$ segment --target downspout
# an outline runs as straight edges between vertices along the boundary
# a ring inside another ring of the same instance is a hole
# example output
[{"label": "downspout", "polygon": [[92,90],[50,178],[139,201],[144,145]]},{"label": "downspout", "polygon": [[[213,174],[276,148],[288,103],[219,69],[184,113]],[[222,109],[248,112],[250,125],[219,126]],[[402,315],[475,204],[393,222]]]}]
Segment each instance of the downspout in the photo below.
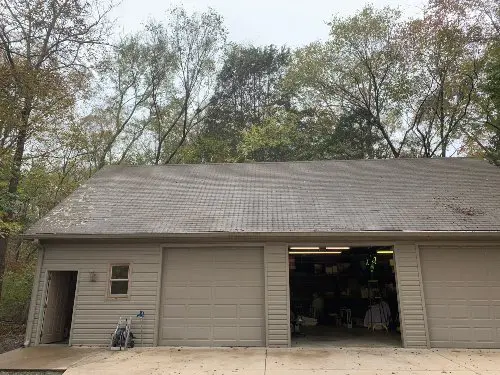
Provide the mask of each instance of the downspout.
[{"label": "downspout", "polygon": [[35,310],[37,301],[36,302],[37,297],[40,279],[41,272],[45,250],[42,244],[36,239],[32,242],[38,246],[38,254],[37,265],[33,282],[30,305],[28,316],[25,336],[25,340],[22,347],[28,347],[30,344],[34,319]]}]

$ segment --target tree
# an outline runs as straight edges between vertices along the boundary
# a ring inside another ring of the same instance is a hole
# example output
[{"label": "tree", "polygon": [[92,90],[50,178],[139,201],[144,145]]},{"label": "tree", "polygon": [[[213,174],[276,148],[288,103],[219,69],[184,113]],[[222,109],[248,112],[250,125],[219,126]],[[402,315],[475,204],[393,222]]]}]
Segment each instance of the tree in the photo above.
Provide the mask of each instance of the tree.
[{"label": "tree", "polygon": [[423,18],[410,22],[406,30],[404,48],[407,52],[407,64],[409,68],[404,91],[400,94],[405,105],[409,124],[419,144],[419,155],[426,157],[432,157],[438,155],[442,157],[448,156],[450,146],[457,147],[465,127],[470,120],[470,115],[482,65],[481,47],[479,41],[479,29],[474,25],[470,25],[467,14],[457,12],[447,2],[429,5]]},{"label": "tree", "polygon": [[321,108],[323,112],[330,112],[333,119],[343,112],[356,114],[364,117],[362,121],[372,124],[389,149],[393,157],[399,157],[407,141],[410,130],[402,127],[399,118],[402,110],[398,96],[398,88],[401,80],[405,73],[405,67],[401,64],[403,52],[398,45],[402,24],[399,20],[400,12],[387,8],[378,11],[369,5],[356,15],[346,18],[334,18],[329,24],[331,28],[330,39],[325,43],[314,43],[298,51],[289,79],[298,81],[302,87],[300,95],[307,98],[301,102],[311,103],[313,107]]},{"label": "tree", "polygon": [[[221,70],[217,77],[215,92],[211,99],[202,136],[212,140],[204,142],[220,147],[218,140],[223,139],[225,144],[224,148],[228,150],[226,160],[238,160],[241,156],[238,152],[238,144],[242,141],[243,133],[255,125],[260,125],[273,116],[279,109],[290,109],[290,98],[281,88],[281,82],[287,70],[291,55],[290,49],[283,47],[279,48],[273,45],[262,47],[233,45],[229,48]],[[218,152],[214,148],[213,152]]]},{"label": "tree", "polygon": [[144,117],[144,109],[152,93],[152,84],[148,70],[148,62],[151,58],[152,48],[146,44],[141,34],[124,37],[98,65],[99,83],[95,89],[98,99],[94,101],[90,114],[81,119],[79,126],[74,128],[83,139],[87,138],[87,149],[94,159],[89,161],[93,170],[100,170],[108,161],[120,163],[125,160],[135,143],[143,134],[148,124]]},{"label": "tree", "polygon": [[[7,151],[8,173],[8,183],[6,190],[9,202],[6,206],[10,209],[3,220],[8,222],[13,220],[13,202],[16,198],[20,181],[23,159],[28,141],[36,135],[38,128],[61,98],[58,87],[76,87],[75,82],[81,83],[80,79],[86,71],[85,64],[91,58],[92,46],[105,41],[106,27],[105,17],[111,8],[109,4],[103,5],[98,1],[64,0],[36,1],[22,0],[3,0],[0,9],[0,49],[2,54],[0,66],[2,71],[7,71],[9,86],[4,90],[3,94],[16,100],[11,100],[8,109],[10,114],[1,122],[3,137],[12,147]],[[0,276],[4,273],[7,239],[8,233],[1,233],[0,238]]]},{"label": "tree", "polygon": [[289,113],[278,113],[271,117],[266,118],[262,124],[256,124],[242,132],[242,140],[238,145],[238,152],[245,161],[280,161],[301,160],[303,155],[305,143],[305,135],[298,128],[299,125],[296,117]]},{"label": "tree", "polygon": [[[149,61],[149,68],[152,94],[147,102],[150,109],[150,123],[149,132],[154,138],[154,147],[153,164],[170,163],[177,154],[190,135],[203,122],[213,89],[219,56],[225,43],[226,35],[221,16],[211,10],[201,14],[196,13],[189,15],[182,8],[176,8],[171,11],[169,20],[166,29],[157,24],[149,26],[152,38],[156,43],[156,47]],[[171,59],[172,67],[170,71],[163,70],[169,66],[162,63],[158,59],[163,61]],[[163,43],[168,46],[166,50],[162,50]]]},{"label": "tree", "polygon": [[465,147],[468,152],[488,159],[495,164],[500,166],[500,47],[500,4],[494,0],[455,0],[455,7],[463,12],[467,10],[475,15],[476,25],[481,31],[480,39],[483,52],[484,69],[479,76],[476,94],[473,98],[473,114],[471,118],[469,127],[465,132]]}]

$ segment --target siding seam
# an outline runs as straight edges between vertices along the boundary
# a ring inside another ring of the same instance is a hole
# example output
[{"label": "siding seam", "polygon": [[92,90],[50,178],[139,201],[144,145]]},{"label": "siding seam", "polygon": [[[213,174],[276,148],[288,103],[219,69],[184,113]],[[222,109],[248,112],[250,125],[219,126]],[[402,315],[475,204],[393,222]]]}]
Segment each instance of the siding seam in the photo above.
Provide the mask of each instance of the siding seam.
[{"label": "siding seam", "polygon": [[269,311],[268,284],[268,256],[269,256],[268,252],[269,248],[265,245],[263,248],[264,254],[264,258],[263,256],[264,262],[264,285],[265,291],[264,295],[265,317],[265,330],[266,328],[265,337],[265,344],[267,348],[269,345],[269,339],[270,331],[268,315]]},{"label": "siding seam", "polygon": [[[160,325],[161,303],[161,291],[163,279],[163,253],[164,251],[162,246],[160,245],[158,249],[159,253],[159,267],[157,275],[156,301],[155,316],[154,324],[153,341],[153,346],[158,346],[159,334]],[[142,341],[142,336],[141,339]]]}]

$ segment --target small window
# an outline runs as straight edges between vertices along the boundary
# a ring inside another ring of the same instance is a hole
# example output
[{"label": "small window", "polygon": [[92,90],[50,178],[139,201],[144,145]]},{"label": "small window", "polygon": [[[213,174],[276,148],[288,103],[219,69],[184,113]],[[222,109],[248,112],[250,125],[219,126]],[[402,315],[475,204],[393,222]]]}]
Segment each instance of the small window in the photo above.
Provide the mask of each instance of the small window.
[{"label": "small window", "polygon": [[129,265],[111,265],[110,292],[110,296],[117,297],[124,297],[128,296],[129,282]]}]

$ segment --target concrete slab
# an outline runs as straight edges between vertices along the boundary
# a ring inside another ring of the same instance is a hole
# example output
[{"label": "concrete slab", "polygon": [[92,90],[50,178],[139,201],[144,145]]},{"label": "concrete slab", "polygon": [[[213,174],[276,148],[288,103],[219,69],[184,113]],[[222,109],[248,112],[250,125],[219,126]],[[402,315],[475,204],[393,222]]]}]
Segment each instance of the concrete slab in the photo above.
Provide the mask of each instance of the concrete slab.
[{"label": "concrete slab", "polygon": [[0,355],[0,370],[66,370],[65,375],[81,375],[85,374],[120,375],[125,374],[138,375],[155,374],[196,375],[237,374],[260,375],[305,375],[310,374],[349,375],[374,375],[378,374],[405,375],[491,375],[500,373],[500,350],[420,350],[384,348],[355,348],[305,349],[301,348],[283,349],[248,348],[138,348],[121,352],[111,352],[104,348],[92,348],[47,346],[20,349]]},{"label": "concrete slab", "polygon": [[496,373],[500,374],[500,350],[469,350],[447,349],[436,349],[432,350],[443,357],[461,365],[466,368],[483,373],[487,371],[496,371]]},{"label": "concrete slab", "polygon": [[439,371],[464,370],[465,368],[449,360],[427,350],[417,350],[381,348],[359,348],[357,349],[351,348],[345,349],[319,349],[285,350],[281,349],[268,351],[267,368],[273,370],[278,369],[301,370],[315,369],[320,370],[360,370],[367,369],[371,370],[392,371],[418,371],[423,370],[430,371],[434,370]]},{"label": "concrete slab", "polygon": [[113,352],[105,351],[89,356],[70,367],[64,375],[81,375],[85,374],[120,375],[124,374],[139,375],[153,374],[198,375],[246,374],[251,375],[304,375],[313,374],[346,375],[388,375],[491,375],[500,373],[500,351],[479,351],[419,350],[383,348],[309,349],[222,348],[136,348],[125,352]]},{"label": "concrete slab", "polygon": [[475,372],[467,370],[457,370],[452,372],[434,371],[392,371],[388,372],[385,370],[355,370],[346,372],[346,370],[333,370],[320,370],[311,372],[311,370],[270,370],[265,373],[267,375],[309,375],[312,373],[315,375],[385,375],[389,374],[394,375],[441,375],[445,374],[452,375],[478,375]]},{"label": "concrete slab", "polygon": [[260,348],[152,348],[136,349],[120,352],[110,352],[102,353],[95,357],[90,357],[67,370],[66,375],[94,374],[119,375],[126,373],[127,375],[152,374],[217,374],[221,373],[262,375],[265,371],[266,348]]},{"label": "concrete slab", "polygon": [[65,370],[72,365],[85,358],[101,352],[103,348],[88,348],[60,346],[38,346],[18,349],[8,352],[0,354],[0,370]]}]

